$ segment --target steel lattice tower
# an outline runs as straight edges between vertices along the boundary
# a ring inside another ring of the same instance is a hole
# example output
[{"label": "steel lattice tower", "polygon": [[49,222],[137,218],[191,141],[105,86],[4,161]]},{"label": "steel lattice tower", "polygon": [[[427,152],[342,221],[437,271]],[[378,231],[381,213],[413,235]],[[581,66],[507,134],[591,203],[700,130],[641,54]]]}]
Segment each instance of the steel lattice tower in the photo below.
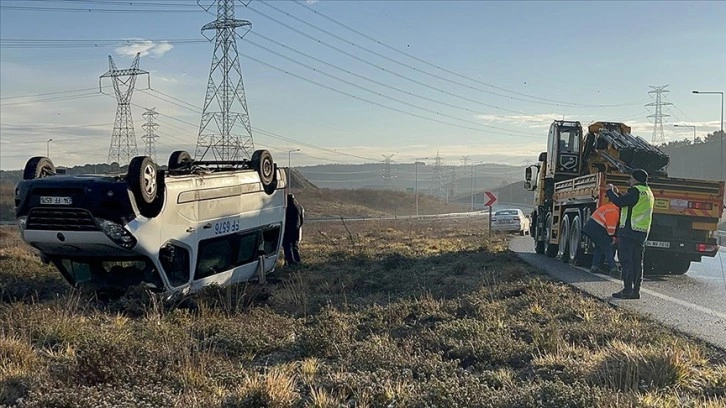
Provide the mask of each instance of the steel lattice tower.
[{"label": "steel lattice tower", "polygon": [[653,130],[652,141],[654,144],[659,143],[664,143],[665,141],[662,119],[671,115],[662,113],[662,106],[673,105],[671,102],[662,102],[662,95],[671,92],[665,89],[668,85],[662,86],[650,86],[653,90],[648,92],[650,95],[655,94],[655,102],[644,105],[647,107],[655,107],[655,113],[646,117],[654,119],[654,126]]},{"label": "steel lattice tower", "polygon": [[391,165],[393,154],[387,156],[383,155],[384,159],[383,161],[385,165],[384,170],[384,177],[383,175],[384,183],[384,190],[390,190],[391,186],[391,181],[393,178],[392,172]]},{"label": "steel lattice tower", "polygon": [[434,172],[432,177],[431,194],[436,195],[443,198],[446,197],[446,189],[443,175],[442,170],[442,159],[437,151],[437,156],[435,157]]},{"label": "steel lattice tower", "polygon": [[[234,0],[217,0],[217,19],[203,26],[202,33],[208,30],[216,30],[215,44],[201,120],[195,155],[197,160],[201,160],[211,151],[214,160],[238,160],[250,157],[254,149],[252,134],[239,59],[235,29],[241,27],[251,28],[251,22],[234,18]],[[213,159],[207,156],[207,160]]]},{"label": "steel lattice tower", "polygon": [[108,159],[109,163],[117,162],[120,166],[130,162],[130,160],[138,154],[137,147],[131,111],[130,106],[130,102],[138,75],[149,75],[149,72],[138,69],[140,55],[138,52],[132,64],[130,69],[118,69],[113,61],[112,57],[109,54],[109,71],[99,77],[99,88],[102,93],[101,82],[103,78],[112,78],[115,94],[118,102]]},{"label": "steel lattice tower", "polygon": [[145,155],[150,157],[156,162],[155,142],[160,138],[155,132],[159,125],[155,120],[158,116],[158,114],[154,108],[148,109],[148,107],[142,115],[146,121],[142,126],[146,131],[146,134],[140,138],[144,140],[146,148],[145,149]]}]

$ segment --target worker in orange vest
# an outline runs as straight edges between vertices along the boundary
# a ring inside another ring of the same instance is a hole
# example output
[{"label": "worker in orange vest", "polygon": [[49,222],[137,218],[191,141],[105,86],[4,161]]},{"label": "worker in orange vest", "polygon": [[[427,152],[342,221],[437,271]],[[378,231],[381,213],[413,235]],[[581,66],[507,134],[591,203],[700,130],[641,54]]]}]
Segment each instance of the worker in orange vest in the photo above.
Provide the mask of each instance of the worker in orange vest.
[{"label": "worker in orange vest", "polygon": [[619,273],[614,257],[613,238],[615,236],[620,214],[620,209],[614,203],[607,203],[598,208],[587,221],[583,227],[583,233],[595,244],[595,248],[590,273],[599,273],[604,272],[600,267],[606,262],[610,273],[616,275]]}]

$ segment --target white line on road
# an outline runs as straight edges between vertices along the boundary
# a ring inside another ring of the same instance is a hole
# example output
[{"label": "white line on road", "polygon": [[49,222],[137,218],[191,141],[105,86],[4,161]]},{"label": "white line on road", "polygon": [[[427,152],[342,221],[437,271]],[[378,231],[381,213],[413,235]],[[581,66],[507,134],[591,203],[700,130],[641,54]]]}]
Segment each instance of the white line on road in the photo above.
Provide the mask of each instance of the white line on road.
[{"label": "white line on road", "polygon": [[[640,291],[664,300],[675,303],[694,310],[717,317],[726,321],[726,314],[715,311],[711,309],[694,304],[683,300],[666,295],[647,289],[641,287]],[[612,282],[618,283],[622,283],[622,280],[613,278],[609,276],[594,274],[582,268],[577,268],[591,275],[606,279]]]}]

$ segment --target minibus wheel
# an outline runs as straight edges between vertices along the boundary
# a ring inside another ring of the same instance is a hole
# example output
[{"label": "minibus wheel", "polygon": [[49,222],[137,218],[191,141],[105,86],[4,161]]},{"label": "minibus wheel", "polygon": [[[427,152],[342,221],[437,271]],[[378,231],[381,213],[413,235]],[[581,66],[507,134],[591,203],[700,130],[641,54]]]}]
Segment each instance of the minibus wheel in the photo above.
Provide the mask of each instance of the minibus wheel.
[{"label": "minibus wheel", "polygon": [[46,177],[55,174],[56,172],[55,166],[49,158],[41,156],[36,156],[29,159],[25,166],[23,174],[23,180],[29,180]]},{"label": "minibus wheel", "polygon": [[139,156],[134,158],[130,162],[126,179],[129,184],[137,204],[142,215],[150,217],[157,215],[158,205],[155,205],[157,200],[159,189],[159,183],[158,170],[157,166],[149,156]]},{"label": "minibus wheel", "polygon": [[266,150],[258,150],[253,153],[251,160],[251,167],[257,171],[260,177],[263,187],[268,194],[270,194],[270,187],[274,191],[276,184],[275,180],[276,170],[275,165],[270,152]]},{"label": "minibus wheel", "polygon": [[168,170],[176,170],[189,167],[193,160],[191,156],[187,151],[174,151],[171,155],[168,162]]}]

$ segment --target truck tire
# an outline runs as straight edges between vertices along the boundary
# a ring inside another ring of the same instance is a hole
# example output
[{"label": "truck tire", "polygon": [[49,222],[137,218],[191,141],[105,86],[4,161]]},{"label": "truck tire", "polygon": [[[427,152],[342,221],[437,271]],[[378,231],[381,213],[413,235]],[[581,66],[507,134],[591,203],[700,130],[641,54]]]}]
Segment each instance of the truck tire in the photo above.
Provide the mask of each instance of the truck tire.
[{"label": "truck tire", "polygon": [[568,263],[570,259],[569,254],[569,243],[570,225],[570,221],[569,216],[565,215],[562,220],[562,221],[558,238],[559,243],[558,248],[557,256],[556,257],[564,263]]},{"label": "truck tire", "polygon": [[573,219],[571,224],[570,231],[569,254],[573,264],[577,266],[590,266],[592,262],[591,256],[586,255],[584,248],[582,248],[583,237],[582,232],[582,219],[578,213]]},{"label": "truck tire", "polygon": [[652,276],[659,275],[665,275],[669,274],[676,275],[682,275],[688,272],[691,263],[690,259],[681,258],[678,254],[674,254],[657,252],[655,253],[646,253],[643,262],[643,274]]},{"label": "truck tire", "polygon": [[533,222],[530,227],[530,236],[534,239],[535,247],[535,253],[540,254],[544,254],[545,250],[545,246],[544,241],[541,241],[542,233],[542,229],[539,224],[539,220],[538,218],[539,214],[534,213],[532,218]]},{"label": "truck tire", "polygon": [[56,172],[55,166],[49,158],[41,156],[36,156],[29,159],[24,168],[23,175],[23,180],[29,180],[46,177],[55,174]]},{"label": "truck tire", "polygon": [[545,226],[544,249],[546,256],[553,258],[557,255],[558,249],[558,244],[551,244],[549,238],[551,234],[550,232],[552,228],[552,215],[550,214],[546,217]]},{"label": "truck tire", "polygon": [[673,263],[669,269],[670,274],[677,275],[683,275],[687,273],[690,268],[691,261],[689,260],[679,260],[679,262]]}]

